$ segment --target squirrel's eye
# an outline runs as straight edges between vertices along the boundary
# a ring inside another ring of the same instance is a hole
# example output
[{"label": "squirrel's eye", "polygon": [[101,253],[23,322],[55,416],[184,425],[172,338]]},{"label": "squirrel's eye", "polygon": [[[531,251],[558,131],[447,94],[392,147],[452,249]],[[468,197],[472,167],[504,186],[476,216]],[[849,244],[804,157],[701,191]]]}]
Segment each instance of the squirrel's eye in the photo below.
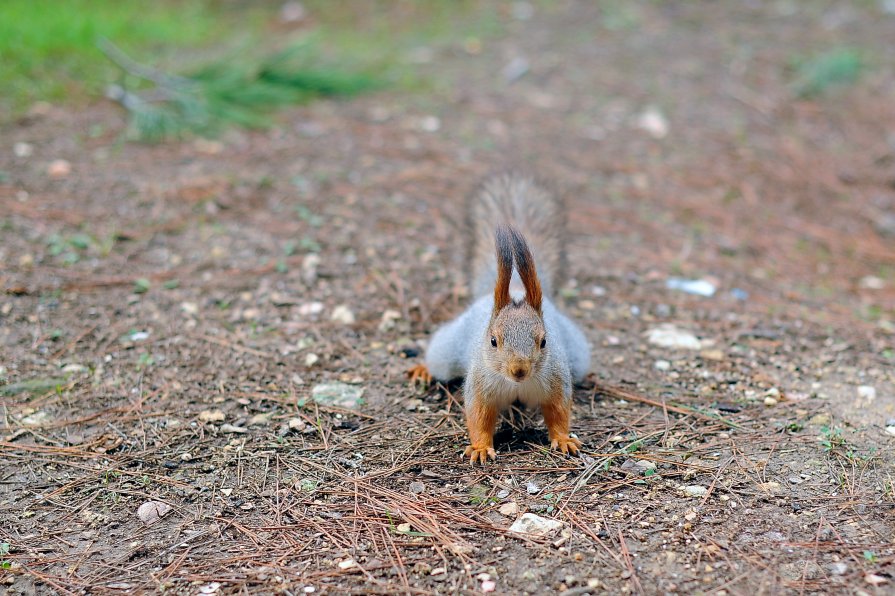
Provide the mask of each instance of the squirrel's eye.
[{"label": "squirrel's eye", "polygon": [[540,348],[543,349],[545,348],[546,344],[546,338],[542,338],[540,344]]},{"label": "squirrel's eye", "polygon": [[491,336],[490,340],[491,344],[493,347],[497,347],[497,340],[495,336]]}]

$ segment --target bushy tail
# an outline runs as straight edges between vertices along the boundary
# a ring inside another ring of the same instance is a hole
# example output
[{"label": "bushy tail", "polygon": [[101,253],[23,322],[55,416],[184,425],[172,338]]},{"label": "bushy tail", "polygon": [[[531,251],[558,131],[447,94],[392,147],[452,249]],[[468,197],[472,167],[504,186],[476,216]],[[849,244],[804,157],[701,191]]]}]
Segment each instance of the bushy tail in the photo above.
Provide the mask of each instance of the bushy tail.
[{"label": "bushy tail", "polygon": [[469,240],[470,288],[476,298],[494,291],[497,278],[497,267],[494,242],[496,228],[501,225],[512,226],[525,237],[530,248],[544,294],[550,296],[562,282],[565,271],[565,261],[566,215],[563,203],[559,196],[550,192],[532,177],[517,173],[508,173],[489,178],[472,198],[467,210],[467,228],[472,236]]}]

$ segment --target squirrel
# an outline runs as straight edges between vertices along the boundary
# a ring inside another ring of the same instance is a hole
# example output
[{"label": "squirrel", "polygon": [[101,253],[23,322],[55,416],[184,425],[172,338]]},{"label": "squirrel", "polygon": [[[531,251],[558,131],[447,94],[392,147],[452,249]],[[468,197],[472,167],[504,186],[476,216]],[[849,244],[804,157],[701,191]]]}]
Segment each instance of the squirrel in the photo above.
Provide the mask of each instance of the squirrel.
[{"label": "squirrel", "polygon": [[[552,446],[565,454],[577,455],[582,442],[569,434],[573,382],[580,382],[589,370],[590,347],[581,329],[552,303],[550,299],[563,271],[566,258],[565,207],[559,196],[551,193],[529,176],[511,172],[488,179],[467,207],[470,285],[475,301],[459,316],[436,331],[428,346],[423,363],[408,370],[412,382],[446,381],[465,376],[463,394],[470,443],[463,454],[474,464],[496,459],[493,441],[498,415],[517,400],[529,407],[540,406]],[[540,277],[534,263],[540,265]]]}]

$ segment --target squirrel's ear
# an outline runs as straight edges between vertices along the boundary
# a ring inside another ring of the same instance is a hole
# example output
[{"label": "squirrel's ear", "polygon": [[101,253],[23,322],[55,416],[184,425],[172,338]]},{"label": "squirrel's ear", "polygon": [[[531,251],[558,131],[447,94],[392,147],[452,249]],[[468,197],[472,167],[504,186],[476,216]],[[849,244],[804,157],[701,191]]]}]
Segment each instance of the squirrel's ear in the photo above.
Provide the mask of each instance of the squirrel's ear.
[{"label": "squirrel's ear", "polygon": [[513,247],[510,228],[504,225],[499,225],[495,232],[496,257],[497,269],[497,276],[494,293],[494,314],[510,304],[511,300],[509,289],[512,274],[513,262]]},{"label": "squirrel's ear", "polygon": [[518,231],[513,228],[508,228],[510,233],[513,245],[513,252],[515,257],[516,267],[526,292],[526,300],[536,311],[541,312],[542,304],[542,292],[540,283],[537,274],[533,257],[523,236]]}]

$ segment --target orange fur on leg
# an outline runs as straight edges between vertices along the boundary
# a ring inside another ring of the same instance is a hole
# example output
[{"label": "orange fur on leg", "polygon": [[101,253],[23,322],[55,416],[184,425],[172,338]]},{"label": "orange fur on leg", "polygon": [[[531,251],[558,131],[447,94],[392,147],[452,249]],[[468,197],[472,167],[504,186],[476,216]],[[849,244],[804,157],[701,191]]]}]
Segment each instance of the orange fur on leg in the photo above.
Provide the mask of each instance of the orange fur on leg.
[{"label": "orange fur on leg", "polygon": [[550,399],[542,405],[542,411],[550,440],[552,448],[560,450],[562,453],[576,455],[582,444],[578,439],[569,436],[571,404],[563,395],[561,389],[553,392]]},{"label": "orange fur on leg", "polygon": [[472,395],[471,407],[467,407],[467,425],[471,444],[465,448],[464,457],[470,457],[470,463],[475,464],[477,460],[483,464],[489,459],[496,460],[496,453],[493,447],[494,430],[498,416],[497,408],[487,404],[477,395]]},{"label": "orange fur on leg", "polygon": [[410,384],[419,384],[426,387],[432,382],[432,377],[428,370],[427,366],[424,364],[417,364],[406,371],[406,374],[409,378]]}]

